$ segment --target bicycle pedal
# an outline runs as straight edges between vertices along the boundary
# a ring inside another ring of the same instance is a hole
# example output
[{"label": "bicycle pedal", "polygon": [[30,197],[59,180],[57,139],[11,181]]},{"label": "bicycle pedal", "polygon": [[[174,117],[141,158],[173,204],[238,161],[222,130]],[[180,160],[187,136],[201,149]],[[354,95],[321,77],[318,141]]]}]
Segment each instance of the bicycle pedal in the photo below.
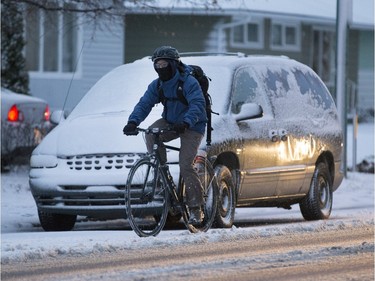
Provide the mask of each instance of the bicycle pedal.
[{"label": "bicycle pedal", "polygon": [[176,209],[172,209],[172,207],[169,211],[169,212],[172,216],[176,216],[182,213],[178,210]]},{"label": "bicycle pedal", "polygon": [[189,224],[195,225],[199,225],[202,224],[204,218],[204,214],[201,208],[192,208],[190,211]]}]

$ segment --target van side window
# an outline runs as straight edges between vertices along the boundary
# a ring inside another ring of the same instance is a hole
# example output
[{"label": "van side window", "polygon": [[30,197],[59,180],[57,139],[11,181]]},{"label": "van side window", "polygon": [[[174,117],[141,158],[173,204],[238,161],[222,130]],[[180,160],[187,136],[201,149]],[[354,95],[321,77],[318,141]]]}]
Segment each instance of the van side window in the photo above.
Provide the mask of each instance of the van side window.
[{"label": "van side window", "polygon": [[312,101],[312,105],[317,108],[328,109],[332,107],[333,101],[328,91],[316,76],[309,72],[305,73],[298,69],[293,71],[295,76],[296,80],[301,92],[303,95],[308,94],[313,102]]},{"label": "van side window", "polygon": [[290,89],[288,82],[287,75],[288,77],[288,73],[286,70],[282,69],[279,71],[272,71],[268,68],[265,80],[268,89],[273,91],[277,96],[281,95],[285,95]]},{"label": "van side window", "polygon": [[264,111],[267,107],[264,96],[259,88],[260,86],[257,80],[258,80],[255,74],[251,69],[247,68],[242,68],[235,74],[234,79],[233,91],[231,109],[232,113],[237,114],[241,111],[241,106],[245,103],[256,103],[262,106]]}]

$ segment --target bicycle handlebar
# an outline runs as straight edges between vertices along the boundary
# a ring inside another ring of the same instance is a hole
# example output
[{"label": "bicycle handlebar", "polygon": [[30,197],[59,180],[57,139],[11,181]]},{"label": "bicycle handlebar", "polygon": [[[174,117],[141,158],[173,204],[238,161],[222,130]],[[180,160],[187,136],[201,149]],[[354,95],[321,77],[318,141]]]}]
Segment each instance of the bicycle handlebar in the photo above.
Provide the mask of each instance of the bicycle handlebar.
[{"label": "bicycle handlebar", "polygon": [[143,132],[147,134],[162,134],[166,132],[177,132],[171,128],[167,127],[168,128],[152,128],[146,129],[139,127],[138,126],[134,132],[135,133],[127,134],[129,136],[133,135],[137,135],[139,132]]}]

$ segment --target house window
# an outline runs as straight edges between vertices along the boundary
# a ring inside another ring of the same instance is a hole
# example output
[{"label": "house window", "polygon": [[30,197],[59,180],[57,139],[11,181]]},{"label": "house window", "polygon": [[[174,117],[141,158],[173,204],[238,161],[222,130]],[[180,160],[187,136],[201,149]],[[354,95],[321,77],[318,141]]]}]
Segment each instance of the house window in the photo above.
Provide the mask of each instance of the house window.
[{"label": "house window", "polygon": [[255,21],[254,21],[239,24],[235,25],[231,28],[231,46],[241,48],[256,48],[258,49],[263,48],[263,24],[262,20]]},{"label": "house window", "polygon": [[244,44],[245,42],[245,36],[244,29],[244,25],[239,25],[234,27],[233,27],[232,31],[232,35],[233,43],[236,44]]},{"label": "house window", "polygon": [[247,40],[248,42],[257,43],[259,40],[259,29],[258,24],[253,23],[249,23],[248,25],[247,23]]},{"label": "house window", "polygon": [[281,23],[273,22],[271,26],[271,49],[275,50],[298,51],[300,50],[300,25],[296,23],[290,23],[292,24],[285,23]]},{"label": "house window", "polygon": [[26,40],[25,54],[26,60],[26,68],[33,74],[37,73],[50,75],[57,74],[71,73],[78,70],[76,68],[77,63],[79,44],[78,16],[72,13],[58,13],[54,11],[44,11],[30,6],[27,11],[25,36]]},{"label": "house window", "polygon": [[313,35],[311,44],[312,48],[312,67],[313,69],[325,83],[329,89],[334,89],[335,67],[335,33],[333,29],[323,29],[320,27],[314,27]]}]

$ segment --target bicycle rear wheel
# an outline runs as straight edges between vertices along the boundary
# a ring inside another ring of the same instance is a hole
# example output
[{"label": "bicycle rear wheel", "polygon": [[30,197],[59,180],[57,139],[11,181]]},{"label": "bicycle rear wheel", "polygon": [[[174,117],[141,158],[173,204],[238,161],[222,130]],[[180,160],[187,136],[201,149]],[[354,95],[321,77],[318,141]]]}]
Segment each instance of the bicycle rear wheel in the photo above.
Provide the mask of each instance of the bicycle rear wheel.
[{"label": "bicycle rear wheel", "polygon": [[180,181],[179,197],[183,199],[182,208],[182,214],[184,222],[189,231],[193,233],[200,232],[206,232],[212,225],[214,221],[217,208],[218,193],[218,189],[217,182],[215,177],[214,170],[211,164],[206,158],[201,156],[196,156],[194,166],[197,171],[202,184],[203,190],[204,207],[203,210],[204,214],[204,218],[202,223],[198,225],[193,225],[188,223],[189,219],[189,209],[186,204],[185,185],[182,178]]},{"label": "bicycle rear wheel", "polygon": [[144,158],[137,161],[130,170],[127,181],[125,192],[125,204],[127,217],[132,228],[140,237],[155,236],[163,229],[166,221],[169,209],[169,193],[155,164],[148,158]]}]

